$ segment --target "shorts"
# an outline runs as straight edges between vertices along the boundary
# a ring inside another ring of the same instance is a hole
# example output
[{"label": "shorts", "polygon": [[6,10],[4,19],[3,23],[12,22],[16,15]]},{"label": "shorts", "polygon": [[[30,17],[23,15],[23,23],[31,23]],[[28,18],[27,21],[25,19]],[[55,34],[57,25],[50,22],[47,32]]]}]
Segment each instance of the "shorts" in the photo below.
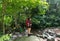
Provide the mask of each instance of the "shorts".
[{"label": "shorts", "polygon": [[27,28],[31,28],[31,26],[27,26]]}]

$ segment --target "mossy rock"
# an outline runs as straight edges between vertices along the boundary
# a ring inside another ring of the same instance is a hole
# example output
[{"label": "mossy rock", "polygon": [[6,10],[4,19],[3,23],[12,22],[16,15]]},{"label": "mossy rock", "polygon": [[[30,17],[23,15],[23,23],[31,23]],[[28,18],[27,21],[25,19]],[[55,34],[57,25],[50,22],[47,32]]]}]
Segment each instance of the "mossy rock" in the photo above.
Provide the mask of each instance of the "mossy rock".
[{"label": "mossy rock", "polygon": [[25,37],[17,38],[13,41],[39,41],[38,37],[34,36],[28,36],[30,37],[27,36],[23,36]]}]

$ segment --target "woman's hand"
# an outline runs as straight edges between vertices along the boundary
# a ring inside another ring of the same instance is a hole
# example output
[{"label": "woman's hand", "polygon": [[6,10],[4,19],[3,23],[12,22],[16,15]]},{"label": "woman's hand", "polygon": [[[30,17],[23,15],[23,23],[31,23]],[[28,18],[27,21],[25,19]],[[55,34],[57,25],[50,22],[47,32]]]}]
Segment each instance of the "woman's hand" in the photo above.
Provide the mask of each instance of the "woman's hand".
[{"label": "woman's hand", "polygon": [[28,28],[30,26],[28,22]]}]

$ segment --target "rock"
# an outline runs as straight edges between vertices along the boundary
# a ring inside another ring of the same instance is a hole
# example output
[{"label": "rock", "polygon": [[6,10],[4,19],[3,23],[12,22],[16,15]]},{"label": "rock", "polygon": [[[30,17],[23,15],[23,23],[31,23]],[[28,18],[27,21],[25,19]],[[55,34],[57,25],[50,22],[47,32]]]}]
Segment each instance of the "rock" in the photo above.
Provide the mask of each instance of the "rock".
[{"label": "rock", "polygon": [[16,35],[11,36],[14,38],[15,38],[18,36]]},{"label": "rock", "polygon": [[21,33],[19,36],[18,34],[18,37],[22,37]]},{"label": "rock", "polygon": [[39,41],[39,38],[35,36],[28,36],[30,37],[23,36],[25,37],[15,39],[14,41]]},{"label": "rock", "polygon": [[17,35],[13,35],[12,38],[13,40],[17,38]]},{"label": "rock", "polygon": [[29,41],[39,41],[39,38],[35,36],[31,36],[27,39],[29,39]]},{"label": "rock", "polygon": [[19,32],[15,32],[16,35],[21,34]]},{"label": "rock", "polygon": [[47,41],[56,41],[53,39],[49,40],[51,39],[47,39]]}]

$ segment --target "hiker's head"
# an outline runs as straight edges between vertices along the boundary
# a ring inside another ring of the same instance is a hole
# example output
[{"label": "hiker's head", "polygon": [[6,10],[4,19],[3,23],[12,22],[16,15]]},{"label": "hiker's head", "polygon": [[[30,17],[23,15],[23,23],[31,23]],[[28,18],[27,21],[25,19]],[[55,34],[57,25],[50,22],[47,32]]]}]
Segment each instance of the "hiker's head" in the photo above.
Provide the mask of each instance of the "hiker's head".
[{"label": "hiker's head", "polygon": [[28,19],[29,20],[31,20],[30,16]]}]

